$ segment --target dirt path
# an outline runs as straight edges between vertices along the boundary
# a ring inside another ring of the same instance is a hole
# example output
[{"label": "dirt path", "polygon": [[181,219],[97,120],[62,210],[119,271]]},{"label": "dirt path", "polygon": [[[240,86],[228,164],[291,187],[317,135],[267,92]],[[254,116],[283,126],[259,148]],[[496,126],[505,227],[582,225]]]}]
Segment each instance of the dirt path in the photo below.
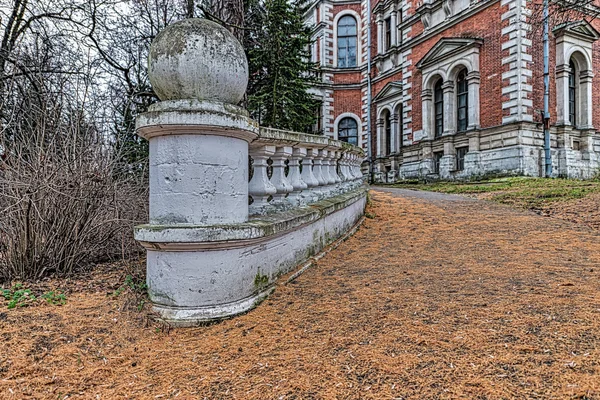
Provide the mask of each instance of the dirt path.
[{"label": "dirt path", "polygon": [[[155,325],[144,327],[136,313],[119,311],[123,301],[97,289],[85,289],[71,293],[67,304],[61,307],[43,306],[7,311],[0,315],[0,398],[117,398],[250,399],[436,399],[457,398],[480,399],[600,399],[600,233],[589,228],[512,209],[506,206],[440,194],[389,189],[373,191],[370,216],[356,234],[289,285],[281,285],[270,299],[247,315],[207,327],[164,332]],[[104,285],[118,285],[110,275]]]}]

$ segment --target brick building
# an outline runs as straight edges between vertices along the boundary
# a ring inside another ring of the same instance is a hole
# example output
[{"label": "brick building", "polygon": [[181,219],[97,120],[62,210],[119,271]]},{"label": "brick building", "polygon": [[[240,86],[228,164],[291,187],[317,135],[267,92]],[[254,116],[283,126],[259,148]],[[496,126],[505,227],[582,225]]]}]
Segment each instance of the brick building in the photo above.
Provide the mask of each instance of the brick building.
[{"label": "brick building", "polygon": [[[455,179],[494,174],[543,175],[544,161],[542,115],[543,103],[543,47],[538,25],[533,22],[537,4],[526,0],[372,0],[371,37],[371,106],[373,166],[377,179],[390,181],[400,178],[428,178]],[[588,178],[596,174],[600,166],[600,137],[595,127],[600,128],[600,107],[591,107],[600,103],[600,76],[594,78],[594,72],[600,65],[598,21],[572,18],[569,22],[550,26],[550,102],[553,175]],[[317,130],[331,137],[356,143],[367,149],[367,2],[347,0],[316,0],[306,15],[307,23],[314,25],[311,56],[320,66],[320,83],[311,90],[322,102]]]}]

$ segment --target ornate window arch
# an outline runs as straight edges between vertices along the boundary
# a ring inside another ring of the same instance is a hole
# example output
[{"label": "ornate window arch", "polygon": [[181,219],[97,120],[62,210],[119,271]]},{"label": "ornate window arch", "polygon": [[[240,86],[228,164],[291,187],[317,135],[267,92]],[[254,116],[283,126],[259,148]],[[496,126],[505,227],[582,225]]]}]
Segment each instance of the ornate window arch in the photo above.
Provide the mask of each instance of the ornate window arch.
[{"label": "ornate window arch", "polygon": [[[468,38],[441,38],[415,66],[422,71],[423,90],[421,95],[422,105],[422,131],[412,132],[416,141],[425,138],[433,139],[441,136],[442,132],[449,135],[464,131],[478,128],[480,123],[479,94],[480,75],[479,70],[479,49],[483,43],[483,39]],[[439,119],[440,113],[440,107],[443,117],[441,124]],[[437,81],[441,76],[442,82]]]},{"label": "ornate window arch", "polygon": [[[361,122],[360,118],[356,115],[350,112],[346,112],[341,114],[337,116],[333,124],[334,130],[334,139],[344,141],[343,137],[356,136],[356,143],[352,143],[360,147],[362,144],[362,129]],[[347,120],[345,119],[350,119],[354,121],[355,125],[349,121],[345,121],[342,125],[342,121]],[[356,133],[349,131],[356,125]],[[343,128],[344,132],[340,132]],[[351,143],[349,140],[348,143]]]},{"label": "ornate window arch", "polygon": [[592,129],[592,80],[593,76],[592,63],[592,57],[593,43],[600,38],[600,34],[587,21],[576,21],[561,25],[553,31],[556,38],[556,105],[557,125],[570,125],[579,129]]},{"label": "ornate window arch", "polygon": [[338,19],[336,23],[336,66],[339,68],[352,68],[357,66],[358,62],[358,23],[356,18],[350,14],[345,14]]},{"label": "ornate window arch", "polygon": [[339,121],[338,126],[338,140],[346,142],[358,146],[358,123],[354,118],[350,117],[344,117]]}]

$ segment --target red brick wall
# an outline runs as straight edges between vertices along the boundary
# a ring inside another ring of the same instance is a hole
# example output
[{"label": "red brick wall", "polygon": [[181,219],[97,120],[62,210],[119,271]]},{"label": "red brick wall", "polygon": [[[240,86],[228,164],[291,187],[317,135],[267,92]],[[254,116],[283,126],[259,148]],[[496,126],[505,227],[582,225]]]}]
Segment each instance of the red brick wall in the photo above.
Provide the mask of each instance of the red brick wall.
[{"label": "red brick wall", "polygon": [[361,108],[362,104],[361,99],[362,94],[360,89],[350,89],[346,90],[334,90],[334,121],[340,115],[344,113],[352,113],[356,115],[360,120],[361,116]]}]

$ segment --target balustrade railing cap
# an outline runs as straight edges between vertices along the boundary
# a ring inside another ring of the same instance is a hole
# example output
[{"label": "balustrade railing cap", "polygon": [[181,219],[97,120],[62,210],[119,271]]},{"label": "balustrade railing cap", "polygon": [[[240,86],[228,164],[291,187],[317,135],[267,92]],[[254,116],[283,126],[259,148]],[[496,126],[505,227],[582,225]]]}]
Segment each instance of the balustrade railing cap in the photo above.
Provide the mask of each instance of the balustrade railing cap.
[{"label": "balustrade railing cap", "polygon": [[160,100],[194,100],[218,102],[229,104],[237,104],[243,98],[248,82],[248,65],[244,50],[241,44],[227,29],[216,23],[203,19],[192,18],[179,21],[167,27],[158,34],[151,44],[148,63],[149,78],[153,88]]}]

